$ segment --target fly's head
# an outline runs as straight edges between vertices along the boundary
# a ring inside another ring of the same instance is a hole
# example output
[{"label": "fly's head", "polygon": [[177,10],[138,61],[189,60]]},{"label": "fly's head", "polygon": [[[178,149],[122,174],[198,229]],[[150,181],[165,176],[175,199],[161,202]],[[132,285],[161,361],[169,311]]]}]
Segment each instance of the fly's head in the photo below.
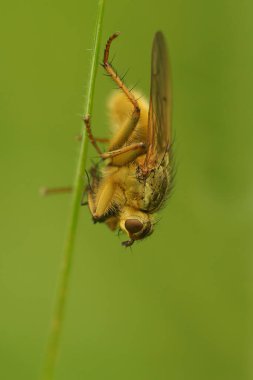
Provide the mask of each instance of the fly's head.
[{"label": "fly's head", "polygon": [[149,214],[129,207],[124,209],[121,214],[120,219],[120,229],[125,232],[129,236],[129,240],[122,242],[122,246],[128,247],[132,245],[136,240],[141,240],[152,234],[153,230],[153,223],[152,216]]}]

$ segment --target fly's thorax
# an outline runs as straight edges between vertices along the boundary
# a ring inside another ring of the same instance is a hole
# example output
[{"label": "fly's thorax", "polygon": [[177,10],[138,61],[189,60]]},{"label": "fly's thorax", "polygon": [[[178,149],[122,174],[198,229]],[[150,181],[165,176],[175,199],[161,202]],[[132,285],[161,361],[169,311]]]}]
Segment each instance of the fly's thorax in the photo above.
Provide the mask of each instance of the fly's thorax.
[{"label": "fly's thorax", "polygon": [[152,215],[131,207],[124,207],[121,211],[119,218],[119,225],[122,231],[124,231],[128,236],[130,240],[122,244],[127,246],[133,244],[134,241],[143,239],[148,236],[153,232],[153,223],[154,223]]},{"label": "fly's thorax", "polygon": [[144,192],[144,188],[143,183],[140,182],[136,176],[136,164],[129,165],[128,177],[127,175],[124,185],[124,191],[127,205],[135,209],[139,209],[140,207],[140,203],[143,197]]},{"label": "fly's thorax", "polygon": [[136,164],[132,164],[122,167],[108,167],[108,171],[106,170],[104,174],[104,178],[108,178],[112,177],[112,180],[117,187],[121,190],[121,200],[118,196],[117,202],[119,206],[125,205],[138,209],[140,208],[140,202],[143,196],[143,184],[139,182],[136,176]]},{"label": "fly's thorax", "polygon": [[139,175],[140,182],[144,184],[144,192],[140,208],[148,212],[152,213],[160,209],[163,203],[166,199],[170,185],[170,173],[168,169],[169,161],[169,157],[167,153],[161,163],[153,168],[148,174],[147,176],[143,178],[137,172],[137,178]]}]

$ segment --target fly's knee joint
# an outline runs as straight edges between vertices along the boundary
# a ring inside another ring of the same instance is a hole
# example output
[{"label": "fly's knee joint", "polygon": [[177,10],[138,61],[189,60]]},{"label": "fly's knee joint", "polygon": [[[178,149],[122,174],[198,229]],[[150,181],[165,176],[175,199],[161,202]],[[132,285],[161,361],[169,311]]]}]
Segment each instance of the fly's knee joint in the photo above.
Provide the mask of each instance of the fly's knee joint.
[{"label": "fly's knee joint", "polygon": [[133,116],[134,120],[135,120],[139,121],[138,120],[140,117],[140,113],[141,111],[139,106],[137,105],[136,105],[133,112]]}]

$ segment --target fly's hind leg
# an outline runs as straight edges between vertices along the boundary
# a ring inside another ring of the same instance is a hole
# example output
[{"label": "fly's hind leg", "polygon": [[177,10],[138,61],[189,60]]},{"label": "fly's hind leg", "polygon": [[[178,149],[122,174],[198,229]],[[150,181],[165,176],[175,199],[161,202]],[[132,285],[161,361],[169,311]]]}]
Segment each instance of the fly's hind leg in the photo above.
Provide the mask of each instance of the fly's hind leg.
[{"label": "fly's hind leg", "polygon": [[124,146],[131,134],[137,126],[140,116],[140,108],[135,97],[117,74],[109,62],[109,55],[111,43],[120,34],[115,33],[108,39],[104,53],[103,66],[112,79],[123,92],[134,108],[130,119],[126,121],[124,125],[120,128],[110,142],[108,152],[102,153],[96,142],[96,140],[92,133],[90,123],[90,117],[88,114],[84,119],[88,137],[94,147],[100,156],[104,159],[110,158],[110,164],[117,166],[123,166],[134,160],[139,156],[145,153],[146,148],[143,142],[134,143],[128,146]]},{"label": "fly's hind leg", "polygon": [[109,61],[109,57],[110,47],[113,40],[118,37],[119,33],[114,33],[108,40],[104,51],[103,66],[106,71],[112,79],[123,92],[132,104],[134,108],[130,120],[127,120],[126,124],[121,127],[117,132],[114,138],[111,140],[109,148],[110,151],[120,148],[126,142],[138,123],[140,116],[140,108],[138,104],[137,100],[133,94],[126,86],[120,77],[119,77]]}]

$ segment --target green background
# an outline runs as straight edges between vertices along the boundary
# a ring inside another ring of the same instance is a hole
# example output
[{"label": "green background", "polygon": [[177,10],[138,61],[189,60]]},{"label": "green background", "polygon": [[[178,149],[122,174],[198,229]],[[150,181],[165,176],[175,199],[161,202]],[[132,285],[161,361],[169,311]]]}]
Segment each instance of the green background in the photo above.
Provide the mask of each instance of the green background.
[{"label": "green background", "polygon": [[[139,80],[138,88],[149,94],[150,54],[153,33],[159,29],[163,30],[169,45],[173,75],[175,152],[177,171],[174,194],[169,201],[153,236],[126,251],[120,244],[120,239],[103,225],[93,225],[87,207],[81,209],[64,326],[56,379],[123,380],[210,380],[237,380],[252,379],[252,331],[251,327],[252,311],[253,181],[252,177],[253,121],[252,92],[253,43],[252,2],[248,1],[125,1],[107,0],[101,47],[112,32],[120,30],[122,34],[112,47],[116,55],[114,63],[120,73],[131,67],[125,83],[132,85]],[[72,184],[79,148],[74,136],[80,131],[85,98],[96,14],[96,1],[19,1],[1,4],[0,116],[1,230],[0,255],[0,379],[38,379],[45,348],[69,212],[70,195],[40,198],[37,193],[41,185],[57,186]],[[94,133],[101,136],[109,134],[105,100],[115,86],[98,70],[93,115]],[[95,150],[89,148],[89,160],[96,157]]]}]

